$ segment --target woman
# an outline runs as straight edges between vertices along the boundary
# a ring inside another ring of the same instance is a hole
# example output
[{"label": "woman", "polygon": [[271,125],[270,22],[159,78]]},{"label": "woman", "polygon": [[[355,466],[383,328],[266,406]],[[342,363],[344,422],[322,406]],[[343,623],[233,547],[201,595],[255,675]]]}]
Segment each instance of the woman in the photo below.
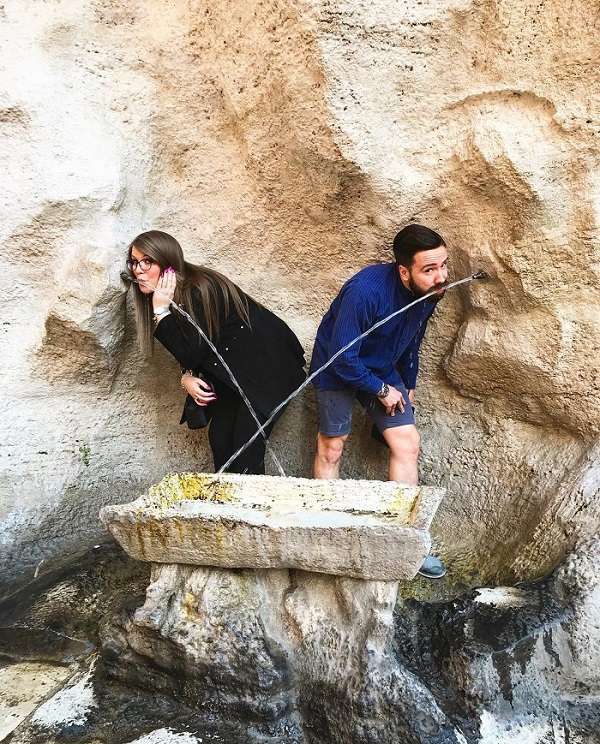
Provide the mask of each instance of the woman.
[{"label": "woman", "polygon": [[[137,236],[130,245],[127,264],[134,277],[134,298],[139,341],[143,349],[152,350],[153,336],[172,354],[182,367],[182,385],[196,404],[210,409],[209,441],[217,471],[259,428],[218,356],[190,322],[170,304],[171,299],[191,315],[219,352],[250,402],[261,424],[265,422],[275,407],[300,385],[305,378],[303,349],[295,335],[283,321],[251,298],[225,276],[209,268],[186,262],[179,243],[167,233],[153,230]],[[261,435],[227,467],[230,472],[264,474],[265,438]],[[273,422],[264,430],[267,437],[273,428]],[[185,407],[181,423],[187,420]]]}]

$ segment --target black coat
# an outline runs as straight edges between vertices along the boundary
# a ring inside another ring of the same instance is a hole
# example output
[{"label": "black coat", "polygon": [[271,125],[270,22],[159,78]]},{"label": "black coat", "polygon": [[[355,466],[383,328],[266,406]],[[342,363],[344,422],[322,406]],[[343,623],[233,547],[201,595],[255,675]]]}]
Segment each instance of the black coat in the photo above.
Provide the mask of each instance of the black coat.
[{"label": "black coat", "polygon": [[[247,297],[251,328],[242,320],[232,305],[228,318],[220,323],[219,334],[214,345],[227,364],[255,410],[266,416],[302,383],[306,376],[304,369],[305,360],[303,348],[292,330],[276,315]],[[173,313],[164,317],[155,328],[154,336],[175,358],[183,368],[221,381],[237,392],[236,388],[218,357],[185,317]],[[206,332],[202,306],[198,297],[194,308],[201,328]]]}]

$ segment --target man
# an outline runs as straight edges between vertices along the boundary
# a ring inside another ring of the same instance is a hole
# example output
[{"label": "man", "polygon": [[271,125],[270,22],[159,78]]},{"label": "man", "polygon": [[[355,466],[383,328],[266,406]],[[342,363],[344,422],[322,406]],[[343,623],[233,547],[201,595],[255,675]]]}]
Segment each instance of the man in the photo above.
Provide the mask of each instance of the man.
[{"label": "man", "polygon": [[[415,485],[418,483],[418,458],[420,441],[413,414],[419,349],[427,324],[446,286],[448,253],[443,238],[431,229],[417,224],[409,224],[396,235],[393,244],[395,263],[368,266],[346,282],[323,318],[318,330],[310,370],[311,374],[327,363],[337,352],[380,321],[433,290],[436,294],[392,318],[344,351],[315,378],[319,432],[314,469],[314,478],[338,478],[342,452],[351,428],[352,412],[355,399],[363,406],[390,449],[389,480]],[[436,557],[428,556],[420,572],[430,578],[439,578],[445,574],[445,567]]]}]

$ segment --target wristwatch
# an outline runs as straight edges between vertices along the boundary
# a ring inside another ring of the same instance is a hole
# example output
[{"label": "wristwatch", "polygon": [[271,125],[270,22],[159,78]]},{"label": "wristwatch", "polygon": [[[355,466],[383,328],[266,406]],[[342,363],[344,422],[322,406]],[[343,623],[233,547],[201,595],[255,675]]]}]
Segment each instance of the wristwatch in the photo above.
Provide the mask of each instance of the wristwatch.
[{"label": "wristwatch", "polygon": [[389,394],[389,388],[388,384],[384,383],[383,384],[381,390],[377,393],[377,397],[382,398],[386,398]]}]

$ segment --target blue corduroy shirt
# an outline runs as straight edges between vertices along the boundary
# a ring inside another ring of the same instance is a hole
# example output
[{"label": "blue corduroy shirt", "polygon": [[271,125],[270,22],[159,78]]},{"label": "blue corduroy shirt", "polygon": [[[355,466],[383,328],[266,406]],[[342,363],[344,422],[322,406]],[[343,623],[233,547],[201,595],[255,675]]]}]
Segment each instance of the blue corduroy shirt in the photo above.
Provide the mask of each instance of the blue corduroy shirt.
[{"label": "blue corduroy shirt", "polygon": [[[419,303],[385,323],[360,341],[355,343],[314,379],[313,383],[317,388],[333,390],[352,388],[375,394],[380,391],[383,382],[396,387],[401,380],[408,390],[415,388],[419,365],[418,352],[427,324],[437,304],[429,299]],[[310,369],[311,374],[322,366],[340,349],[384,318],[408,305],[416,299],[415,295],[402,284],[396,263],[368,266],[346,282],[323,318],[317,333]]]}]

